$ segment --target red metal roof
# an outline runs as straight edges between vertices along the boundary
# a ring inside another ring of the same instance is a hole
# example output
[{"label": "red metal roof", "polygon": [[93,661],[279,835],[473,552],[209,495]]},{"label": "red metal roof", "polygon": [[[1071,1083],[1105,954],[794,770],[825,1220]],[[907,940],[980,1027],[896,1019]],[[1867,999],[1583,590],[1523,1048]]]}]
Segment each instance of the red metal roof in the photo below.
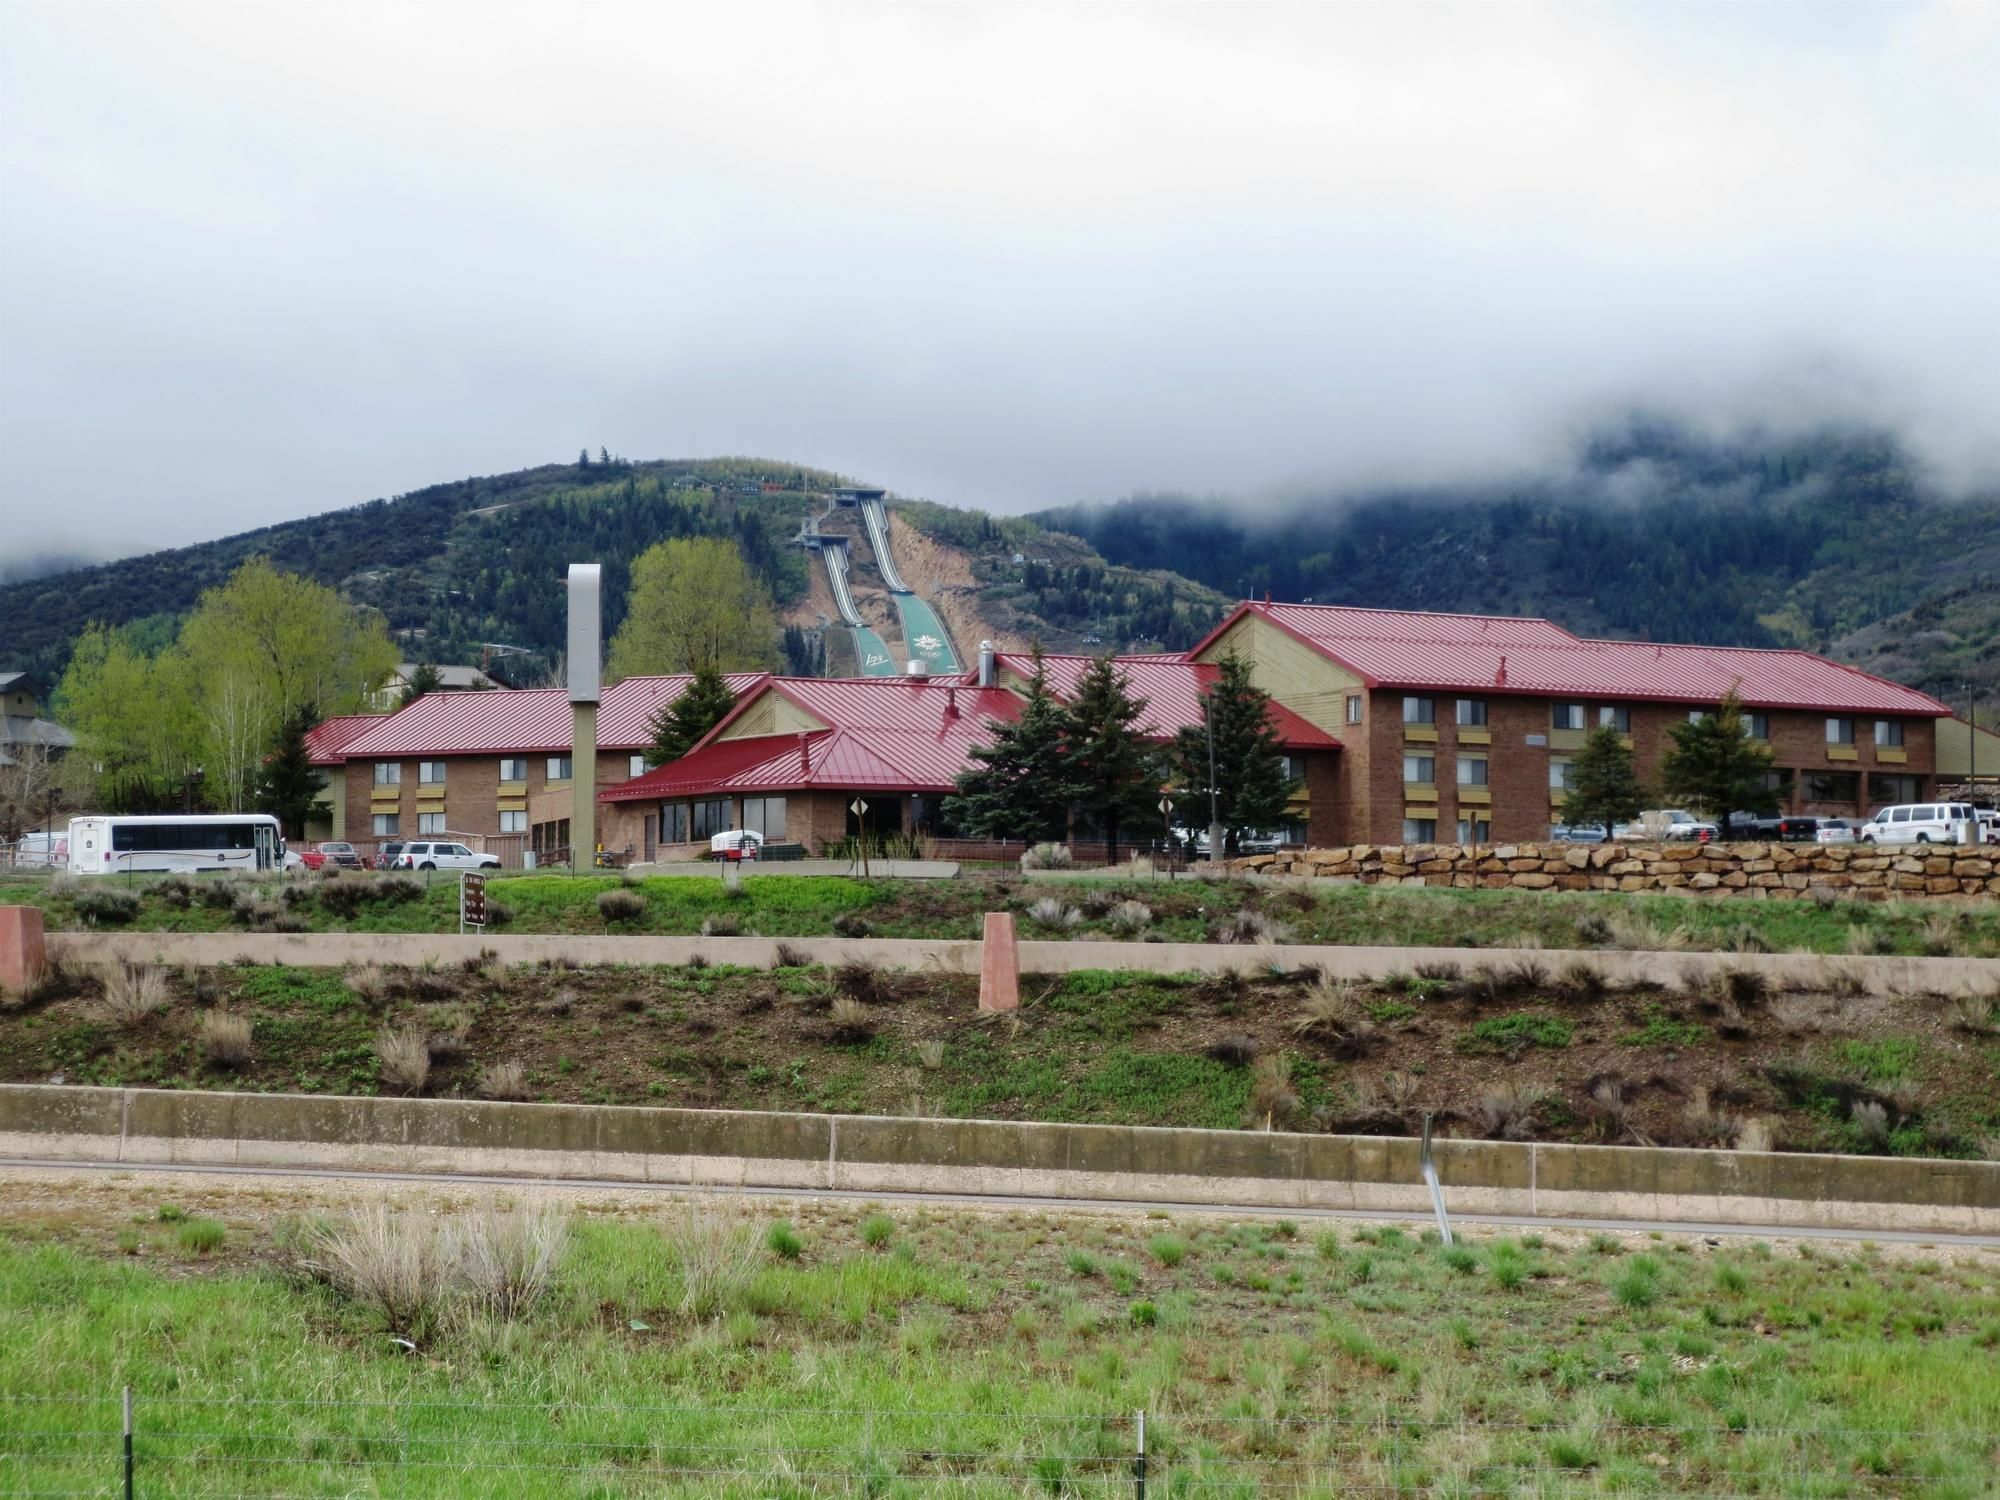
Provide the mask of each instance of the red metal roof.
[{"label": "red metal roof", "polygon": [[306,743],[311,763],[315,765],[338,765],[343,760],[345,747],[359,736],[384,723],[387,716],[380,714],[358,714],[331,717],[323,721],[307,734]]},{"label": "red metal roof", "polygon": [[[571,748],[573,719],[566,692],[561,689],[430,693],[377,723],[378,727],[345,745],[342,759],[556,752]],[[626,678],[605,690],[598,711],[598,745],[603,750],[636,750],[649,743],[648,723],[660,705],[678,696],[692,680],[688,674]],[[767,674],[731,674],[728,683],[739,699]]]},{"label": "red metal roof", "polygon": [[[1118,656],[1114,660],[1133,695],[1148,700],[1141,730],[1151,738],[1167,739],[1184,727],[1202,724],[1201,694],[1220,677],[1220,665],[1192,662],[1186,655],[1172,654]],[[1269,714],[1281,744],[1290,749],[1339,748],[1339,740],[1274,700]],[[1082,655],[1045,655],[1044,659],[1050,691],[1061,701],[1073,700],[1082,677],[1095,659]],[[997,662],[1025,679],[1035,670],[1031,655],[1003,652]]]},{"label": "red metal roof", "polygon": [[1713,704],[1732,688],[1749,707],[1934,716],[1950,711],[1927,695],[1804,651],[1676,645],[1580,638],[1545,620],[1251,602],[1240,606],[1194,650],[1202,651],[1245,613],[1254,613],[1375,686],[1430,688],[1497,693]]},{"label": "red metal roof", "polygon": [[780,694],[830,727],[822,730],[731,739],[717,738],[757,695],[744,694],[736,711],[686,757],[599,793],[602,802],[818,788],[918,792],[948,792],[968,763],[970,748],[990,741],[989,723],[1015,719],[1020,700],[1008,689],[968,687],[953,681],[902,678],[834,679],[773,678],[763,690]]}]

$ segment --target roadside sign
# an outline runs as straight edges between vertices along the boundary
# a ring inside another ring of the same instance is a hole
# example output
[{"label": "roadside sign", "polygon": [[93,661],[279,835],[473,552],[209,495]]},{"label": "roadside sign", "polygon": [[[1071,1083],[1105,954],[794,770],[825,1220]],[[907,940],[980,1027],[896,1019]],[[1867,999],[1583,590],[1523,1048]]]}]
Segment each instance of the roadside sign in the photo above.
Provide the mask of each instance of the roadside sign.
[{"label": "roadside sign", "polygon": [[1158,802],[1158,809],[1164,816],[1170,814],[1174,806],[1173,798],[1164,796]]},{"label": "roadside sign", "polygon": [[849,805],[849,810],[858,818],[864,815],[868,809],[868,802],[858,797]]},{"label": "roadside sign", "polygon": [[462,933],[469,926],[484,928],[487,924],[486,877],[482,874],[467,871],[461,874],[460,924]]}]

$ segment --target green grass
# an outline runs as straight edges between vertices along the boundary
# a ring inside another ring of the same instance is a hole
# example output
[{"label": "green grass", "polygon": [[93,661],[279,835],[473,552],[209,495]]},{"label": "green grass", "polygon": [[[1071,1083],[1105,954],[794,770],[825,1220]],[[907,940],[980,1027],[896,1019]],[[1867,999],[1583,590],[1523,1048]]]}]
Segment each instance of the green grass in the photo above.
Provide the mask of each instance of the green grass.
[{"label": "green grass", "polygon": [[1574,1025],[1565,1018],[1516,1011],[1508,1015],[1481,1019],[1470,1027],[1462,1041],[1464,1049],[1470,1051],[1507,1052],[1530,1047],[1560,1049],[1570,1046],[1574,1035]]},{"label": "green grass", "polygon": [[[277,1270],[268,1229],[234,1222],[216,1255],[159,1268],[120,1251],[110,1230],[0,1223],[0,1411],[14,1487],[96,1491],[116,1469],[116,1390],[129,1381],[137,1395],[139,1493],[160,1498],[228,1493],[581,1496],[807,1496],[815,1470],[836,1493],[937,1494],[936,1454],[953,1453],[952,1494],[1129,1493],[1130,1413],[1146,1408],[1153,1480],[1162,1495],[1259,1497],[1338,1480],[1385,1493],[1567,1493],[1563,1470],[1587,1467],[1597,1493],[1730,1493],[1971,1498],[1987,1494],[2000,1391],[1990,1372],[2000,1338],[2000,1273],[1991,1257],[1929,1263],[1832,1247],[1720,1258],[1667,1246],[1607,1262],[1573,1234],[1535,1250],[1474,1238],[1453,1258],[1400,1234],[1366,1231],[1366,1255],[1304,1256],[1228,1280],[1200,1269],[1271,1241],[1264,1227],[1196,1217],[1172,1225],[1193,1252],[1177,1269],[1149,1262],[1140,1297],[1061,1271],[1078,1239],[1108,1266],[1138,1261],[1160,1228],[1144,1220],[928,1210],[909,1215],[890,1254],[864,1248],[853,1211],[800,1205],[815,1254],[794,1261],[762,1254],[696,1317],[685,1314],[683,1256],[651,1221],[579,1216],[551,1295],[514,1323],[482,1314],[444,1318],[413,1354],[382,1336],[380,1320],[328,1288]],[[1503,1264],[1547,1270],[1503,1283]]]},{"label": "green grass", "polygon": [[1656,1005],[1648,1007],[1642,1026],[1622,1037],[1624,1044],[1635,1047],[1661,1047],[1684,1048],[1697,1044],[1707,1036],[1707,1029],[1697,1024],[1680,1020]]}]

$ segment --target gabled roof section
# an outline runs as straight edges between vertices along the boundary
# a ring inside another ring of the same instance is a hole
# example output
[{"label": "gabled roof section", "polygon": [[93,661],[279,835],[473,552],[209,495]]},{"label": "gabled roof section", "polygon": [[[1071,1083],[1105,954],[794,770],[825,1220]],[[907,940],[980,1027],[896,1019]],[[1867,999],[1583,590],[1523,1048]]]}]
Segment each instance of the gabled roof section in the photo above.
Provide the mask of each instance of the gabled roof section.
[{"label": "gabled roof section", "polygon": [[[1150,738],[1169,739],[1182,728],[1202,723],[1201,695],[1222,675],[1220,665],[1195,662],[1184,654],[1115,656],[1114,663],[1126,678],[1129,692],[1148,701],[1140,731]],[[1282,745],[1289,749],[1339,748],[1340,741],[1273,699],[1269,715]],[[1094,658],[1081,655],[1044,655],[1049,690],[1059,701],[1072,701]],[[1031,677],[1035,666],[1031,655],[1005,652],[996,658],[997,665],[1025,680]]]},{"label": "gabled roof section", "polygon": [[[572,746],[573,718],[566,692],[561,689],[430,693],[384,719],[344,748],[343,758],[375,758],[556,752]],[[648,724],[659,707],[682,693],[692,679],[690,674],[625,678],[605,691],[599,706],[598,743],[601,750],[636,750],[649,742]],[[767,678],[765,673],[732,674],[727,680],[737,697]]]},{"label": "gabled roof section", "polygon": [[828,788],[859,791],[948,792],[970,760],[969,750],[990,740],[990,723],[1017,718],[1020,700],[1008,689],[967,687],[954,680],[895,678],[849,679],[774,678],[761,691],[780,693],[830,727],[812,732],[722,738],[729,724],[750,707],[749,696],[686,757],[599,793],[604,802]]},{"label": "gabled roof section", "polygon": [[1931,697],[1842,664],[1802,651],[1680,645],[1580,638],[1544,619],[1407,612],[1251,602],[1240,606],[1194,650],[1200,653],[1246,614],[1255,614],[1373,686],[1711,704],[1733,689],[1748,706],[1822,712],[1887,713],[1932,717],[1950,711]]},{"label": "gabled roof section", "polygon": [[331,716],[313,728],[306,736],[306,745],[311,763],[318,766],[338,765],[344,761],[346,747],[360,736],[385,723],[387,715],[375,714]]}]

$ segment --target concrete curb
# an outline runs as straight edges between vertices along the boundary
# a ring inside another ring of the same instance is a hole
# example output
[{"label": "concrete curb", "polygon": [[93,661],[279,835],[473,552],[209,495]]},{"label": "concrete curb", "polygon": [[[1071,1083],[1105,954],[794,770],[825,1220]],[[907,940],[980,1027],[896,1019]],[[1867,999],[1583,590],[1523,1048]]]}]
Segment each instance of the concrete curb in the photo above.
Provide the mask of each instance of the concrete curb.
[{"label": "concrete curb", "polygon": [[[565,1177],[718,1187],[915,1191],[1426,1214],[1416,1140],[1010,1122],[15,1085],[0,1085],[0,1155],[33,1159]],[[2000,1233],[2000,1163],[1749,1153],[1446,1140],[1435,1148],[1450,1207],[1461,1212],[1954,1233]]]},{"label": "concrete curb", "polygon": [[[1756,972],[1778,989],[1826,990],[1851,985],[1876,994],[1984,995],[2000,991],[2000,959],[1824,956],[1820,955],[1305,945],[1217,945],[1080,941],[1021,941],[1020,972],[1052,975],[1086,969],[1196,974],[1315,966],[1328,978],[1374,979],[1421,965],[1450,965],[1469,975],[1537,964],[1552,981],[1572,964],[1587,964],[1612,986],[1698,981],[1733,971]],[[203,967],[245,962],[333,968],[363,961],[404,964],[455,963],[489,952],[502,964],[677,966],[695,958],[752,968],[773,967],[781,945],[816,965],[863,961],[895,969],[974,975],[981,972],[980,940],[795,938],[789,939],[563,935],[140,933],[49,933],[48,956],[87,966],[129,961]]]}]

